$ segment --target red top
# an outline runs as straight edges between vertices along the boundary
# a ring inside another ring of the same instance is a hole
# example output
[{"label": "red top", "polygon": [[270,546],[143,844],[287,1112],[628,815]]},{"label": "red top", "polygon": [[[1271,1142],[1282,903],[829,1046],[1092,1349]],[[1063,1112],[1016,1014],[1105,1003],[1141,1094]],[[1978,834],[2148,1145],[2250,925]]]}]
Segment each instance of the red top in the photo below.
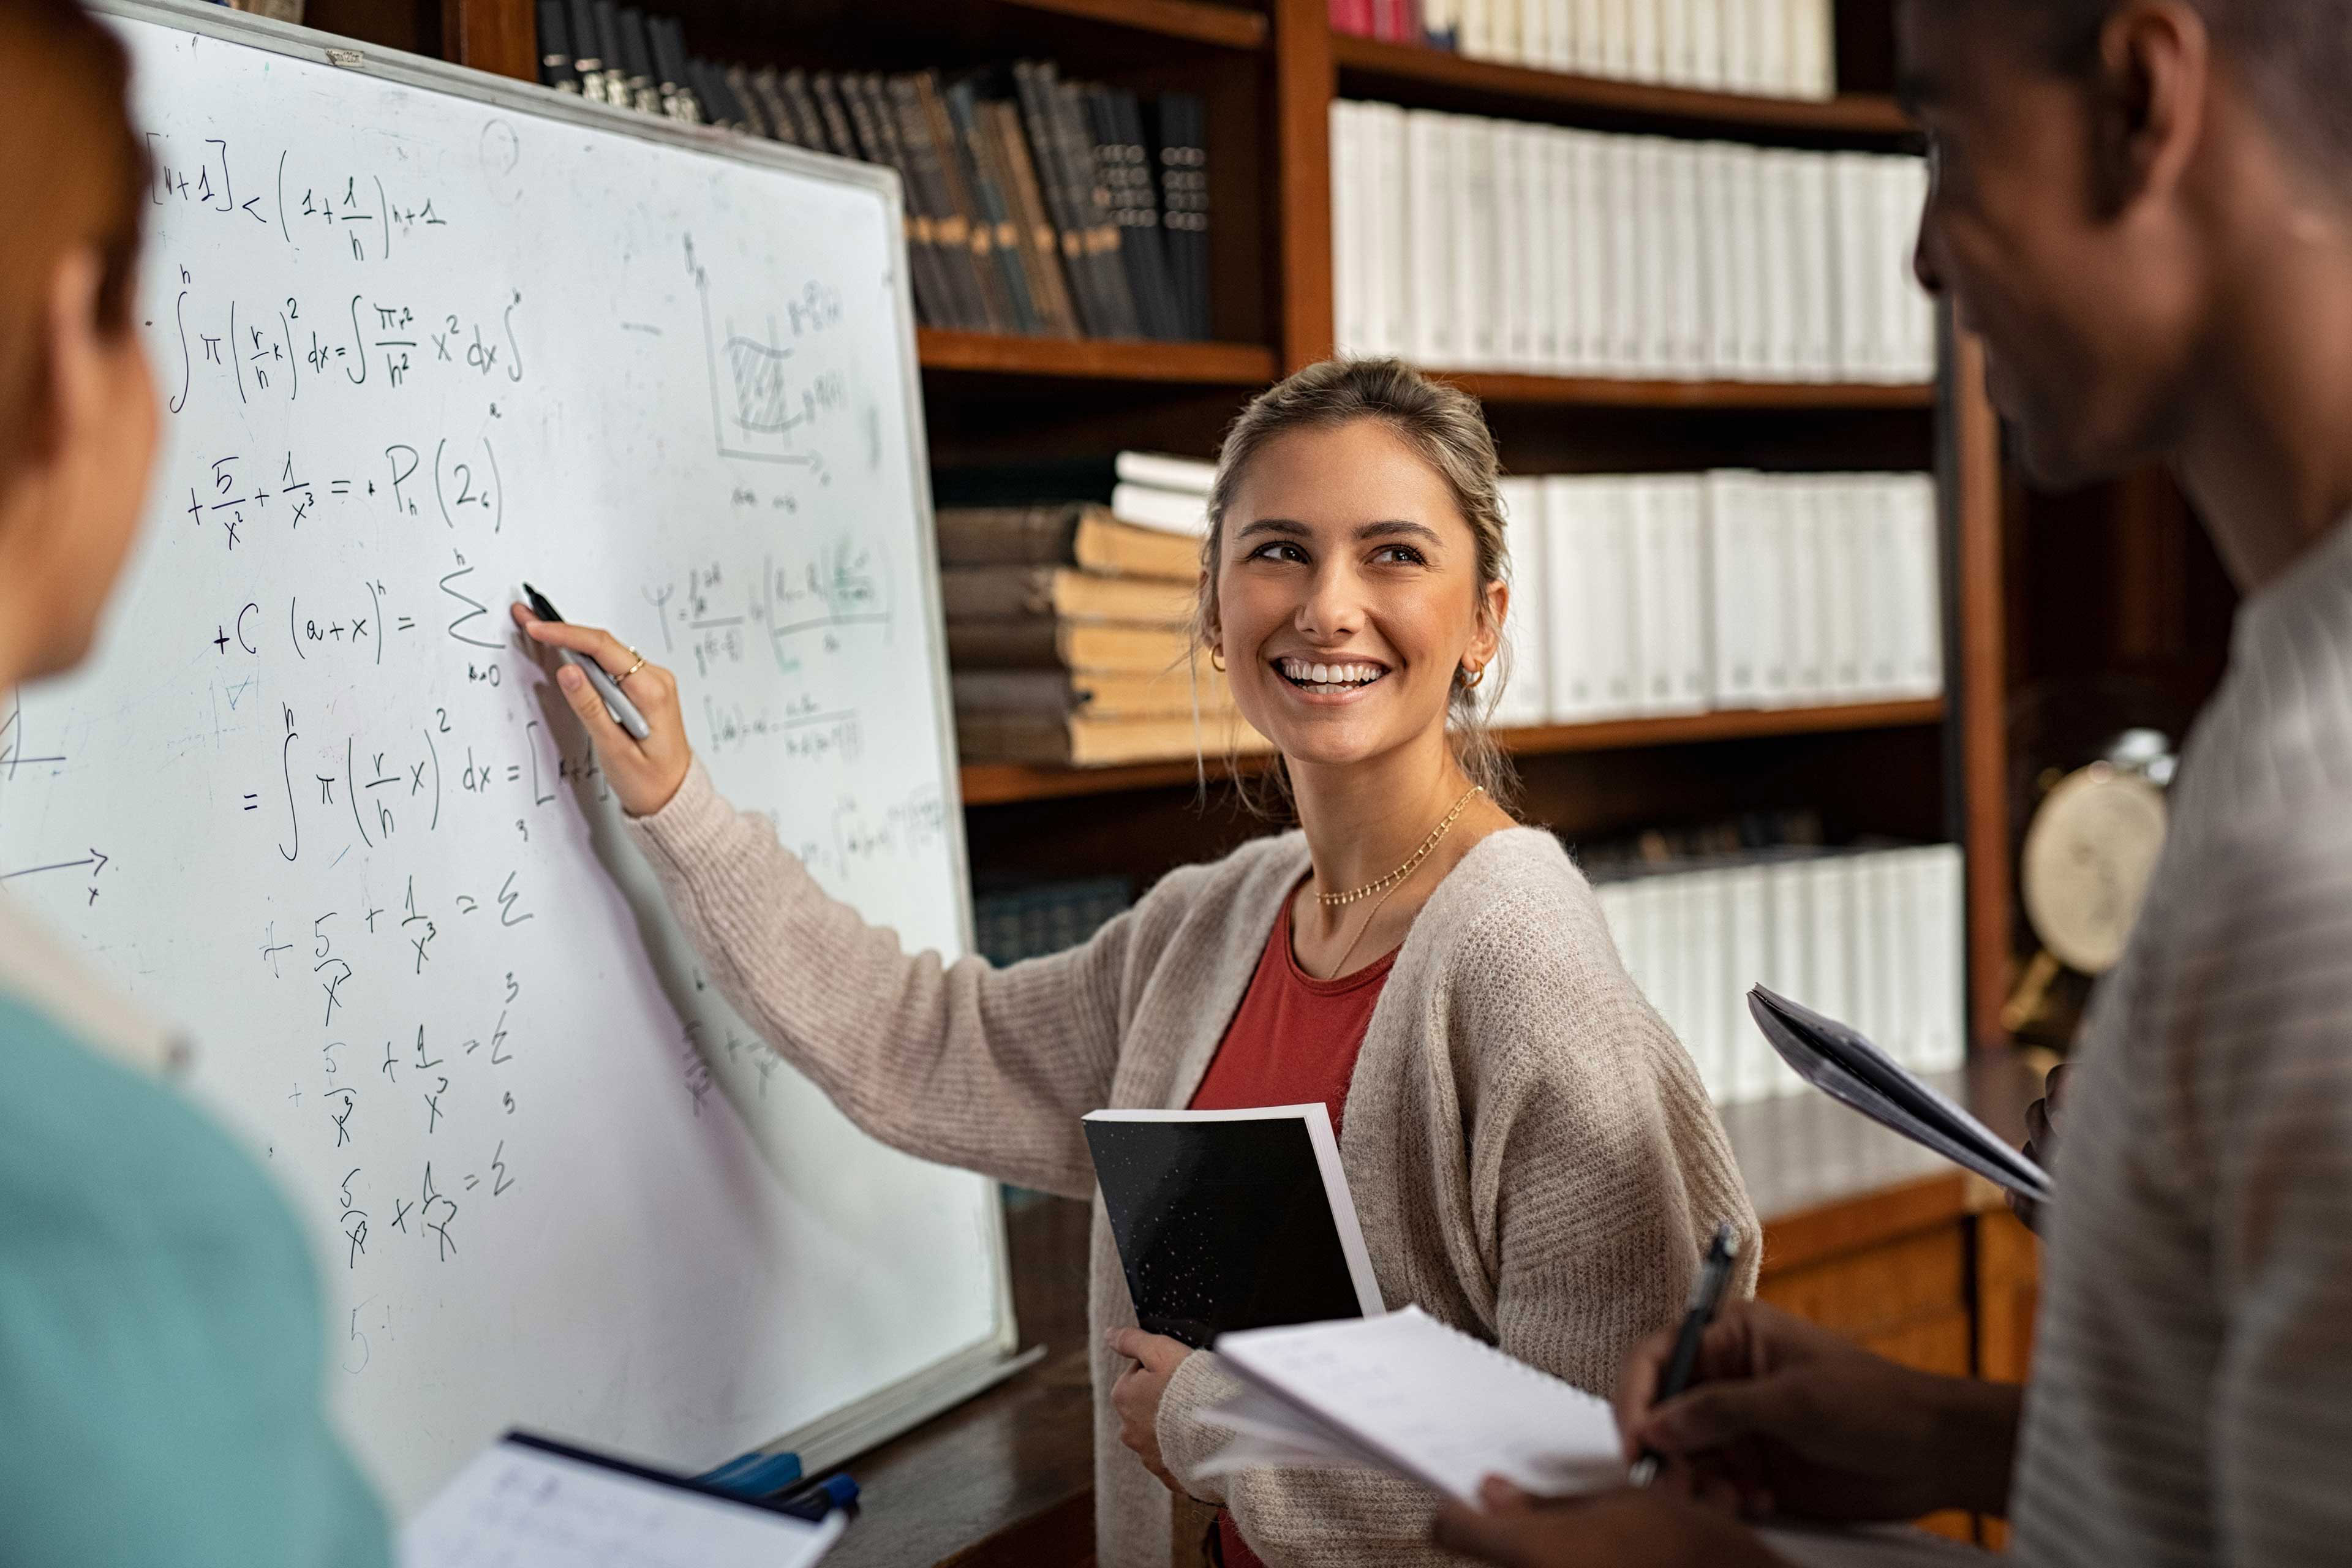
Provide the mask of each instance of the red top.
[{"label": "red top", "polygon": [[[1300,968],[1292,948],[1291,899],[1285,899],[1251,984],[1189,1108],[1195,1110],[1228,1110],[1323,1102],[1338,1133],[1360,1047],[1396,954],[1392,952],[1356,973],[1333,980],[1317,980]],[[1216,1521],[1225,1568],[1264,1568],[1261,1561],[1244,1542],[1229,1512],[1221,1510]]]}]

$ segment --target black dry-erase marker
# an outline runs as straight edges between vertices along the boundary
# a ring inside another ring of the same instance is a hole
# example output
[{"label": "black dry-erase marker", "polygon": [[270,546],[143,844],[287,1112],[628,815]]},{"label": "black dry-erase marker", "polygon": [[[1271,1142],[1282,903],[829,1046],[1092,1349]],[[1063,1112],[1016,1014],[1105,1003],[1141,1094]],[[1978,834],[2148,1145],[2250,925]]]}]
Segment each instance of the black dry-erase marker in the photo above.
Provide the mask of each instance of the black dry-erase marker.
[{"label": "black dry-erase marker", "polygon": [[[602,699],[611,718],[635,740],[644,741],[651,734],[646,720],[596,660],[564,647],[558,650],[563,659],[581,670]],[[563,620],[550,601],[526,582],[520,584],[522,598],[541,620],[561,624]]]}]

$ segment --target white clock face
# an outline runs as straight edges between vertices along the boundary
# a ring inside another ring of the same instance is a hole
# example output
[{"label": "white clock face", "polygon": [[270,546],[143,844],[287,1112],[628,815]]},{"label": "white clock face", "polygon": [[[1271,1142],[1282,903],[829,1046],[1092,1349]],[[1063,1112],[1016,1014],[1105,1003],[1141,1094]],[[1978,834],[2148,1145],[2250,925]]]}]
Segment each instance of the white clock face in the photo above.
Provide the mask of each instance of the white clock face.
[{"label": "white clock face", "polygon": [[2025,840],[2021,874],[2025,910],[2044,947],[2069,966],[2089,975],[2103,973],[2119,961],[2163,842],[2167,819],[2164,797],[2153,784],[2100,763],[2082,770],[2063,780],[2042,804]]}]

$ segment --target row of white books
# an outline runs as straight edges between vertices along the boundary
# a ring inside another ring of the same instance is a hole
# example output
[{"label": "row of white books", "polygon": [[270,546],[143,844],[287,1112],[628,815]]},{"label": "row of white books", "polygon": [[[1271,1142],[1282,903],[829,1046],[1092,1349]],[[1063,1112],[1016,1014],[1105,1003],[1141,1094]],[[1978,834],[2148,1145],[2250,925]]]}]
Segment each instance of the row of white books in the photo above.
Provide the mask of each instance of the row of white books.
[{"label": "row of white books", "polygon": [[1774,475],[1727,469],[1705,475],[1514,479],[1501,484],[1512,563],[1507,672],[1491,713],[1498,726],[1532,726],[1754,708],[1787,708],[1935,698],[1944,690],[1940,544],[1932,478],[1918,474]]},{"label": "row of white books", "polygon": [[1460,53],[1475,58],[1586,75],[1758,95],[1827,100],[1836,93],[1832,0],[1439,0],[1424,9],[1424,26],[1449,24]]},{"label": "row of white books", "polygon": [[1596,891],[1628,973],[1689,1051],[1712,1098],[1723,1106],[1804,1092],[1807,1085],[1775,1053],[1749,1016],[1746,994],[1757,983],[1856,1027],[1914,1073],[1955,1070],[1964,1064],[1963,858],[1958,846],[1940,847],[1769,858],[1725,867],[1663,873],[1601,885]]},{"label": "row of white books", "polygon": [[1935,307],[1911,269],[1912,243],[1928,183],[1923,159],[1892,154],[1810,152],[1593,132],[1341,100],[1331,104],[1336,333],[1343,353],[1398,356],[1427,367],[1630,378],[1914,384],[1934,380],[1937,358]]}]

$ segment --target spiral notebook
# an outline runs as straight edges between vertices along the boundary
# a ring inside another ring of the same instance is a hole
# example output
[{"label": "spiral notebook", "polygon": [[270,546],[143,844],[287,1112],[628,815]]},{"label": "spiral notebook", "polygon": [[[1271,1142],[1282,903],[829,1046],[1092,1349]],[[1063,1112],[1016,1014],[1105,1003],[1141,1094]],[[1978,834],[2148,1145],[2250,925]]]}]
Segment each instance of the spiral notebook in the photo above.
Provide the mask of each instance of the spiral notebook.
[{"label": "spiral notebook", "polygon": [[398,1568],[811,1568],[840,1537],[848,1521],[840,1511],[813,1521],[772,1502],[739,1499],[691,1479],[520,1433],[509,1433],[477,1457],[409,1522],[399,1540]]},{"label": "spiral notebook", "polygon": [[1205,1418],[1237,1434],[1211,1467],[1224,1473],[1251,1468],[1368,1466],[1403,1475],[1456,1499],[1473,1502],[1484,1478],[1500,1475],[1537,1496],[1564,1496],[1623,1484],[1628,1471],[1609,1404],[1409,1307],[1382,1316],[1223,1334],[1213,1346],[1248,1389],[1208,1411]]}]

